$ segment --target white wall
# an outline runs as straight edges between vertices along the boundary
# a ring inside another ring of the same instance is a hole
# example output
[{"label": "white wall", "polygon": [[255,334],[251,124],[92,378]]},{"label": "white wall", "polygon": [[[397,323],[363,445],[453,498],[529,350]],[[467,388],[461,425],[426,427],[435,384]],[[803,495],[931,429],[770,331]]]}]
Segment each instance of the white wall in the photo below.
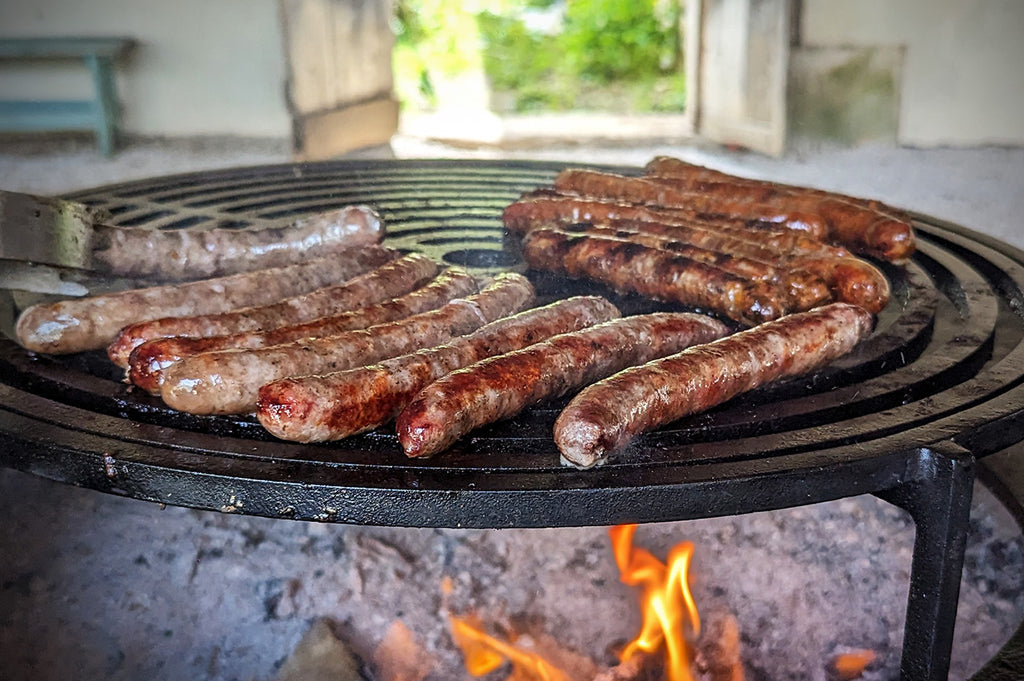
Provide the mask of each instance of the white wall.
[{"label": "white wall", "polygon": [[[130,134],[161,136],[185,136],[220,135],[289,138],[291,124],[284,98],[286,71],[277,0],[34,0],[19,2],[12,0],[0,2],[0,34],[7,36],[94,35],[122,35],[136,38],[140,44],[126,65],[118,70],[117,83],[123,110],[123,130]],[[0,98],[68,99],[89,92],[89,77],[84,67],[60,62],[35,63],[21,67],[0,60]]]},{"label": "white wall", "polygon": [[806,46],[835,47],[886,45],[904,45],[906,49],[900,102],[898,142],[905,145],[924,146],[997,144],[1024,145],[1024,0],[802,0],[801,43]]}]

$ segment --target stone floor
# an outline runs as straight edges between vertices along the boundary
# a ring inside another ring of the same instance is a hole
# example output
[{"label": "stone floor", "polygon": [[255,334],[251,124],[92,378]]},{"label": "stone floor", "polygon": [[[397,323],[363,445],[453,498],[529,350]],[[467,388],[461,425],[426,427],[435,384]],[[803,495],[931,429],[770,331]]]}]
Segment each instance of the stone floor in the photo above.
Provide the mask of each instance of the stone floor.
[{"label": "stone floor", "polygon": [[[476,610],[487,620],[524,617],[571,648],[606,663],[606,650],[633,633],[637,619],[632,592],[618,583],[603,529],[470,531],[363,528],[270,520],[159,506],[65,486],[14,471],[0,470],[0,679],[45,681],[76,678],[270,680],[313,621],[324,616],[339,624],[353,648],[367,660],[390,624],[401,620],[437,661],[427,679],[465,678],[447,635],[445,612]],[[913,529],[905,514],[871,496],[805,508],[643,528],[638,540],[660,556],[676,541],[695,540],[697,601],[733,610],[742,625],[750,679],[824,679],[824,659],[841,647],[871,648],[880,654],[866,679],[894,678],[898,665]],[[1024,247],[1024,149],[826,149],[777,159],[697,145],[566,146],[527,149],[457,148],[400,136],[383,154],[398,157],[508,157],[636,165],[656,154],[670,154],[740,173],[867,195],[962,224]],[[276,141],[221,140],[196,143],[142,141],[105,160],[84,142],[0,146],[0,188],[54,194],[159,174],[288,161],[286,147]],[[954,646],[952,679],[965,679],[990,657],[1024,616],[1024,547],[1018,527],[987,491],[977,487]],[[439,583],[446,575],[453,580],[452,596],[443,597]]]}]

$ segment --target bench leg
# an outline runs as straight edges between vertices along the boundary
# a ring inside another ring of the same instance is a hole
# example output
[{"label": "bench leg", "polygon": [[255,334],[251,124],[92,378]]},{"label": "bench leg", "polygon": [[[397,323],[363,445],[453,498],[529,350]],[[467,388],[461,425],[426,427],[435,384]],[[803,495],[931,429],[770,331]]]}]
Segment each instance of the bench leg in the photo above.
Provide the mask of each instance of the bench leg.
[{"label": "bench leg", "polygon": [[86,62],[92,74],[96,93],[96,117],[94,126],[96,133],[98,147],[104,156],[110,157],[113,152],[119,125],[119,111],[113,75],[113,60],[108,57],[91,55],[86,57]]}]

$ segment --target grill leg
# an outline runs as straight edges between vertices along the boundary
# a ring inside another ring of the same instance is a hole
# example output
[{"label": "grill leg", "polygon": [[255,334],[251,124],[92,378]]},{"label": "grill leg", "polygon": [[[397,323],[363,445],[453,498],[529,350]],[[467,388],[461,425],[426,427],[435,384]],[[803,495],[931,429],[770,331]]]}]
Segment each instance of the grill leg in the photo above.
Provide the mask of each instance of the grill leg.
[{"label": "grill leg", "polygon": [[947,679],[948,673],[974,479],[974,458],[969,452],[949,441],[921,451],[919,475],[900,487],[878,495],[884,499],[908,511],[914,520],[916,528],[901,664],[901,680],[908,681]]}]

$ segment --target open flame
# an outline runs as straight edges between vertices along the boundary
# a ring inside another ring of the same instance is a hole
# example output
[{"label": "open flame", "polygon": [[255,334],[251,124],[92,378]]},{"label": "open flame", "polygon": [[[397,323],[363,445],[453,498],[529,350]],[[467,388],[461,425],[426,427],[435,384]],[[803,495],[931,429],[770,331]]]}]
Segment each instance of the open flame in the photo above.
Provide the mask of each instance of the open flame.
[{"label": "open flame", "polygon": [[653,654],[663,647],[665,652],[666,681],[693,681],[692,665],[695,650],[692,643],[700,633],[700,618],[688,585],[688,572],[695,546],[690,542],[681,542],[670,551],[667,562],[663,563],[646,550],[634,547],[632,543],[637,524],[615,526],[609,529],[613,550],[621,581],[625,584],[642,588],[641,602],[643,621],[639,635],[626,646],[619,657],[624,662],[640,651]]},{"label": "open flame", "polygon": [[[646,550],[634,547],[632,543],[637,524],[615,526],[609,529],[613,551],[622,583],[642,588],[641,604],[643,620],[640,632],[620,653],[620,659],[624,664],[639,653],[650,656],[665,651],[665,681],[694,681],[693,671],[695,648],[693,644],[700,632],[701,624],[697,608],[689,588],[688,577],[694,546],[691,542],[681,542],[670,551],[667,562],[662,562]],[[473,615],[461,617],[449,615],[453,639],[462,651],[467,672],[478,677],[490,673],[509,661],[513,667],[507,681],[571,681],[570,676],[537,654],[513,642],[502,641],[484,632],[482,623]],[[442,582],[442,593],[450,594],[451,584],[447,579]]]},{"label": "open flame", "polygon": [[508,676],[509,681],[571,681],[569,676],[536,654],[509,643],[504,642],[483,632],[481,623],[473,616],[461,618],[449,614],[453,638],[463,652],[466,669],[473,676],[483,676],[498,668],[507,660],[512,664],[512,673]]}]

